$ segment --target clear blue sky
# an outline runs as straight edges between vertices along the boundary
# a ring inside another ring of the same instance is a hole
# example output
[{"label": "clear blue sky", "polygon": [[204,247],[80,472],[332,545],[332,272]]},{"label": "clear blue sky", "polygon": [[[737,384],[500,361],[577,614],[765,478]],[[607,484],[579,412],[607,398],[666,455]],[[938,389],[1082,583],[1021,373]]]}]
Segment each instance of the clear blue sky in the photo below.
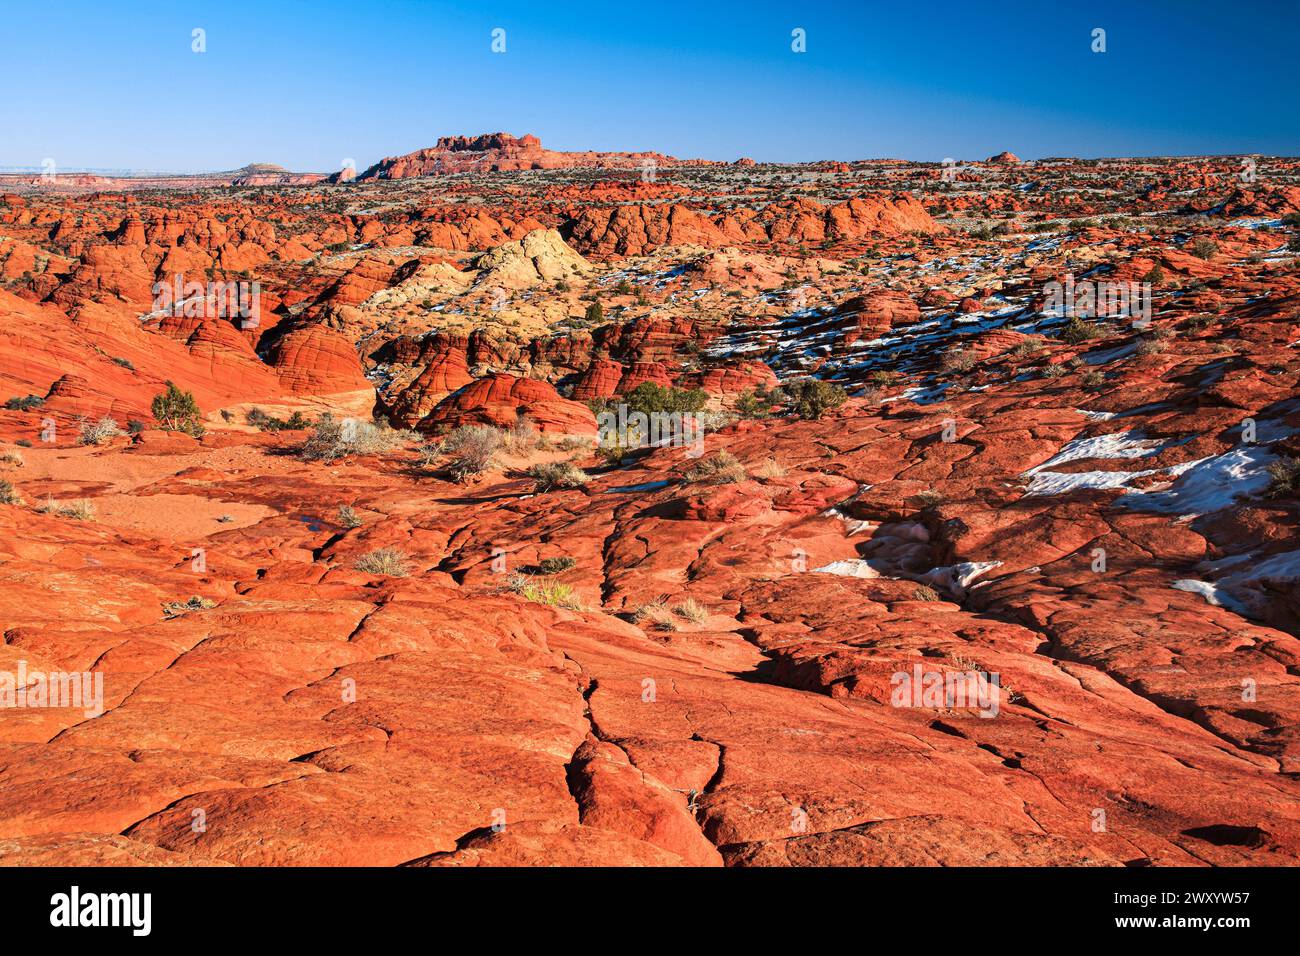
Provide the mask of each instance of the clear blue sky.
[{"label": "clear blue sky", "polygon": [[[0,60],[9,82],[0,103],[0,166],[38,166],[48,156],[61,167],[224,170],[259,160],[299,170],[333,171],[348,157],[361,169],[380,158],[428,146],[441,134],[535,133],[552,149],[655,149],[681,157],[802,161],[827,158],[976,159],[1008,148],[1026,159],[1051,155],[1300,154],[1300,111],[1296,103],[1300,5],[1296,0],[984,0],[859,0],[855,2],[624,0],[525,3],[416,0],[226,0],[220,3],[150,0],[7,0],[0,21]],[[1090,52],[1093,27],[1107,30],[1107,53]],[[807,30],[807,53],[791,52],[791,29]],[[206,29],[207,53],[191,53],[191,30]],[[506,29],[506,54],[491,53],[491,30]]]}]

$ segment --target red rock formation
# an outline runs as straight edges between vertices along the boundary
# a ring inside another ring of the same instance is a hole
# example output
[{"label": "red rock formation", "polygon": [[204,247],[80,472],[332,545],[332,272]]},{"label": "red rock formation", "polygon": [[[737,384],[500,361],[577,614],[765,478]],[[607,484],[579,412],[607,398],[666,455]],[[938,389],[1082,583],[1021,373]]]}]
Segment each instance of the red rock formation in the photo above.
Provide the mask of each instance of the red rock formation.
[{"label": "red rock formation", "polygon": [[607,359],[597,359],[590,364],[580,377],[573,390],[572,398],[578,402],[611,397],[616,393],[624,371],[623,366],[618,362]]},{"label": "red rock formation", "polygon": [[419,423],[422,430],[444,429],[466,424],[488,424],[500,427],[510,427],[521,418],[527,418],[541,433],[590,434],[595,432],[595,418],[586,405],[561,398],[551,385],[536,380],[519,378],[505,373],[494,373],[471,383],[440,402],[431,414]]},{"label": "red rock formation", "polygon": [[355,350],[349,341],[338,333],[319,325],[311,325],[290,331],[278,339],[268,352],[267,361],[278,373],[282,387],[288,391],[300,394],[326,394],[357,391],[372,388],[363,373]]}]

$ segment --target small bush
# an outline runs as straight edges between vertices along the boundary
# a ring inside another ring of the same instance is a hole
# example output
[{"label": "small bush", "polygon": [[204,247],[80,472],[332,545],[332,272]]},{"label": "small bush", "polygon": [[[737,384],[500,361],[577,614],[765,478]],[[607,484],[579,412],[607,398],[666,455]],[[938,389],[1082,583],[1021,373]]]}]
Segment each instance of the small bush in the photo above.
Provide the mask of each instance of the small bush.
[{"label": "small bush", "polygon": [[96,510],[93,502],[87,499],[77,499],[64,503],[55,501],[52,497],[47,495],[46,500],[36,509],[43,513],[79,520],[87,521],[96,519]]},{"label": "small bush", "polygon": [[1042,368],[1042,377],[1050,379],[1055,379],[1063,377],[1069,374],[1069,368],[1063,363],[1049,364]]},{"label": "small bush", "polygon": [[1106,381],[1106,377],[1104,373],[1099,370],[1093,370],[1088,372],[1083,376],[1082,383],[1085,388],[1094,389],[1102,388]]},{"label": "small bush", "polygon": [[539,568],[542,574],[549,575],[555,575],[571,569],[576,566],[576,559],[569,556],[560,556],[543,559],[539,564]]},{"label": "small bush", "polygon": [[692,598],[688,598],[674,607],[673,611],[680,617],[692,623],[701,623],[709,617],[709,610]]},{"label": "small bush", "polygon": [[500,430],[487,426],[461,426],[449,433],[441,443],[440,450],[453,456],[446,466],[447,473],[454,481],[465,482],[482,474],[491,467],[502,442]]},{"label": "small bush", "polygon": [[134,365],[128,359],[120,357],[113,357],[112,361],[119,366],[129,370],[134,371],[135,369]]},{"label": "small bush", "polygon": [[1293,457],[1286,457],[1271,463],[1267,468],[1267,472],[1270,478],[1270,484],[1267,490],[1268,496],[1276,498],[1293,496],[1300,492],[1300,460]]},{"label": "small bush", "polygon": [[0,479],[0,504],[11,505],[22,505],[24,500],[14,487],[12,483],[4,479]]},{"label": "small bush", "polygon": [[20,468],[25,466],[25,460],[21,453],[15,449],[11,449],[4,452],[0,457],[0,465]]},{"label": "small bush", "polygon": [[1203,260],[1208,261],[1214,258],[1217,254],[1219,250],[1217,244],[1212,240],[1205,237],[1201,237],[1192,242],[1189,248],[1191,254]]},{"label": "small bush", "polygon": [[115,419],[106,416],[95,422],[84,421],[80,424],[79,445],[99,445],[107,441],[125,434],[119,427]]},{"label": "small bush", "polygon": [[941,493],[932,489],[926,489],[913,496],[917,503],[923,511],[932,511],[944,502],[944,497]]},{"label": "small bush", "polygon": [[500,440],[501,450],[506,454],[519,457],[527,455],[550,443],[533,426],[526,418],[519,418],[510,429],[504,430],[500,433]]},{"label": "small bush", "polygon": [[1060,339],[1069,344],[1076,345],[1098,337],[1102,333],[1097,325],[1078,316],[1072,316],[1060,333]]},{"label": "small bush", "polygon": [[1042,340],[1037,338],[1024,340],[1009,351],[1012,358],[1019,359],[1026,358],[1034,355],[1043,350],[1044,346]]},{"label": "small bush", "polygon": [[771,415],[774,403],[766,391],[759,389],[743,392],[738,398],[735,405],[735,412],[741,419],[765,419]]},{"label": "small bush", "polygon": [[326,412],[318,419],[311,434],[300,449],[300,456],[306,460],[333,461],[352,455],[380,454],[397,448],[414,437],[410,432],[397,430],[356,419],[336,419]]},{"label": "small bush", "polygon": [[193,596],[185,601],[166,602],[162,605],[164,613],[167,617],[176,617],[191,612],[209,609],[215,606],[215,602],[210,599],[198,596]]},{"label": "small bush", "polygon": [[976,354],[971,350],[953,348],[948,350],[944,355],[942,361],[942,366],[946,371],[955,372],[966,372],[972,369],[978,361]]},{"label": "small bush", "polygon": [[1158,338],[1144,338],[1139,341],[1135,350],[1135,354],[1143,357],[1160,353],[1164,351],[1166,347],[1166,343],[1162,340]]},{"label": "small bush", "polygon": [[586,309],[584,317],[585,321],[590,324],[598,324],[604,321],[604,317],[603,308],[600,302],[596,301],[591,303]]},{"label": "small bush", "polygon": [[778,479],[786,476],[787,470],[785,466],[773,458],[766,459],[755,467],[752,472],[755,477],[766,479]]},{"label": "small bush", "polygon": [[182,390],[170,382],[166,382],[167,387],[165,392],[153,398],[151,410],[160,427],[165,430],[183,432],[197,438],[202,436],[204,428],[201,422],[201,413],[192,393]]},{"label": "small bush", "polygon": [[563,462],[542,463],[531,466],[525,474],[534,479],[536,492],[541,493],[556,489],[576,488],[585,485],[590,477],[580,468],[567,461]]},{"label": "small bush", "polygon": [[126,432],[130,436],[136,436],[143,432],[147,427],[146,423],[137,419],[132,419],[128,421]]},{"label": "small bush", "polygon": [[838,386],[814,378],[803,378],[784,383],[779,390],[788,398],[793,412],[799,417],[806,420],[820,419],[825,413],[843,404],[847,397],[845,390]]},{"label": "small bush", "polygon": [[700,411],[708,401],[708,394],[701,389],[682,390],[670,387],[664,387],[652,382],[644,382],[622,397],[622,402],[628,406],[629,412],[643,412],[649,415],[657,412],[678,413],[692,413]]},{"label": "small bush", "polygon": [[913,600],[932,602],[941,600],[940,595],[932,587],[925,585],[918,585],[913,592]]},{"label": "small bush", "polygon": [[671,611],[661,599],[641,606],[632,615],[632,622],[644,628],[651,628],[662,631],[670,632],[679,630]]},{"label": "small bush", "polygon": [[721,484],[739,483],[748,477],[744,467],[730,452],[723,450],[696,462],[684,474],[684,479],[690,483]]},{"label": "small bush", "polygon": [[583,610],[584,606],[576,594],[572,586],[561,582],[535,578],[524,575],[514,575],[508,582],[509,589],[527,600],[545,605],[573,610]]},{"label": "small bush", "polygon": [[406,577],[409,573],[407,562],[408,556],[399,549],[384,547],[361,555],[356,558],[353,565],[354,569],[364,573],[397,577]]},{"label": "small bush", "polygon": [[341,505],[338,510],[337,517],[337,523],[345,529],[353,529],[362,526],[363,522],[354,509],[349,505]]},{"label": "small bush", "polygon": [[45,401],[43,397],[35,395],[30,395],[23,397],[11,397],[5,403],[5,408],[9,410],[27,411],[42,407]]},{"label": "small bush", "polygon": [[1149,283],[1153,288],[1162,285],[1165,280],[1164,270],[1160,264],[1156,263],[1152,267],[1143,277],[1143,282]]},{"label": "small bush", "polygon": [[245,416],[246,423],[262,431],[275,432],[290,430],[301,430],[311,427],[312,423],[301,412],[296,410],[287,418],[279,418],[271,416],[261,409],[255,407],[248,410]]}]

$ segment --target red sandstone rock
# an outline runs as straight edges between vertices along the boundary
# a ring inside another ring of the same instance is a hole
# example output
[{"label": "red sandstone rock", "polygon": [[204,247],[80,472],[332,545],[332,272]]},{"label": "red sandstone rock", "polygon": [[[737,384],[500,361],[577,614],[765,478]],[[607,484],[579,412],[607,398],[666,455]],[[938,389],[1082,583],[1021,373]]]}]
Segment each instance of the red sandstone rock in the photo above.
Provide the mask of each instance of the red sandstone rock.
[{"label": "red sandstone rock", "polygon": [[540,381],[519,378],[503,373],[496,373],[475,381],[444,399],[419,425],[423,429],[454,427],[465,424],[488,424],[507,428],[521,418],[526,418],[542,433],[590,434],[595,432],[595,417],[585,405],[561,398],[552,386]]}]

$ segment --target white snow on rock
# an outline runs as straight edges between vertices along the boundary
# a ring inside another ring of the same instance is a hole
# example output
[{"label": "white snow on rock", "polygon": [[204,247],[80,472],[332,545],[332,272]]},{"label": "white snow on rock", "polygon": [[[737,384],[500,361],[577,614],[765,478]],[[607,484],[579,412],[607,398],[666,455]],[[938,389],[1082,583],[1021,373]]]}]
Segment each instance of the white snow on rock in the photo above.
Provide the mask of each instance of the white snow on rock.
[{"label": "white snow on rock", "polygon": [[1188,516],[1202,515],[1231,506],[1238,496],[1259,494],[1267,488],[1271,480],[1266,468],[1277,456],[1268,448],[1257,444],[1237,448],[1223,454],[1200,459],[1169,469],[1170,476],[1175,479],[1169,487],[1160,490],[1130,491],[1119,499],[1119,503],[1139,511]]},{"label": "white snow on rock", "polygon": [[[1257,617],[1261,616],[1271,598],[1266,586],[1277,588],[1295,588],[1300,586],[1300,550],[1275,554],[1246,566],[1214,582],[1190,579],[1179,580],[1171,584],[1174,588],[1202,595],[1209,604],[1226,608],[1240,614]],[[1244,556],[1234,556],[1230,566],[1237,567],[1245,560]],[[1219,561],[1217,565],[1224,566],[1228,561]]]},{"label": "white snow on rock", "polygon": [[833,562],[822,567],[814,569],[814,573],[821,573],[858,578],[878,578],[882,575],[869,565],[867,561],[859,559],[846,559]]},{"label": "white snow on rock", "polygon": [[1096,458],[1111,459],[1130,459],[1150,456],[1158,453],[1166,444],[1163,440],[1139,438],[1137,432],[1120,432],[1088,438],[1071,440],[1055,456],[1025,472],[1025,476],[1031,476],[1052,466],[1071,461]]},{"label": "white snow on rock", "polygon": [[1063,495],[1082,488],[1100,489],[1127,488],[1127,483],[1135,478],[1157,474],[1156,470],[1134,472],[1116,471],[1096,471],[1069,473],[1051,472],[1040,472],[1034,475],[1025,492],[1025,497]]},{"label": "white snow on rock", "polygon": [[935,568],[921,576],[921,580],[934,587],[959,597],[964,595],[975,580],[994,568],[1001,566],[1002,562],[963,562],[955,565]]}]

